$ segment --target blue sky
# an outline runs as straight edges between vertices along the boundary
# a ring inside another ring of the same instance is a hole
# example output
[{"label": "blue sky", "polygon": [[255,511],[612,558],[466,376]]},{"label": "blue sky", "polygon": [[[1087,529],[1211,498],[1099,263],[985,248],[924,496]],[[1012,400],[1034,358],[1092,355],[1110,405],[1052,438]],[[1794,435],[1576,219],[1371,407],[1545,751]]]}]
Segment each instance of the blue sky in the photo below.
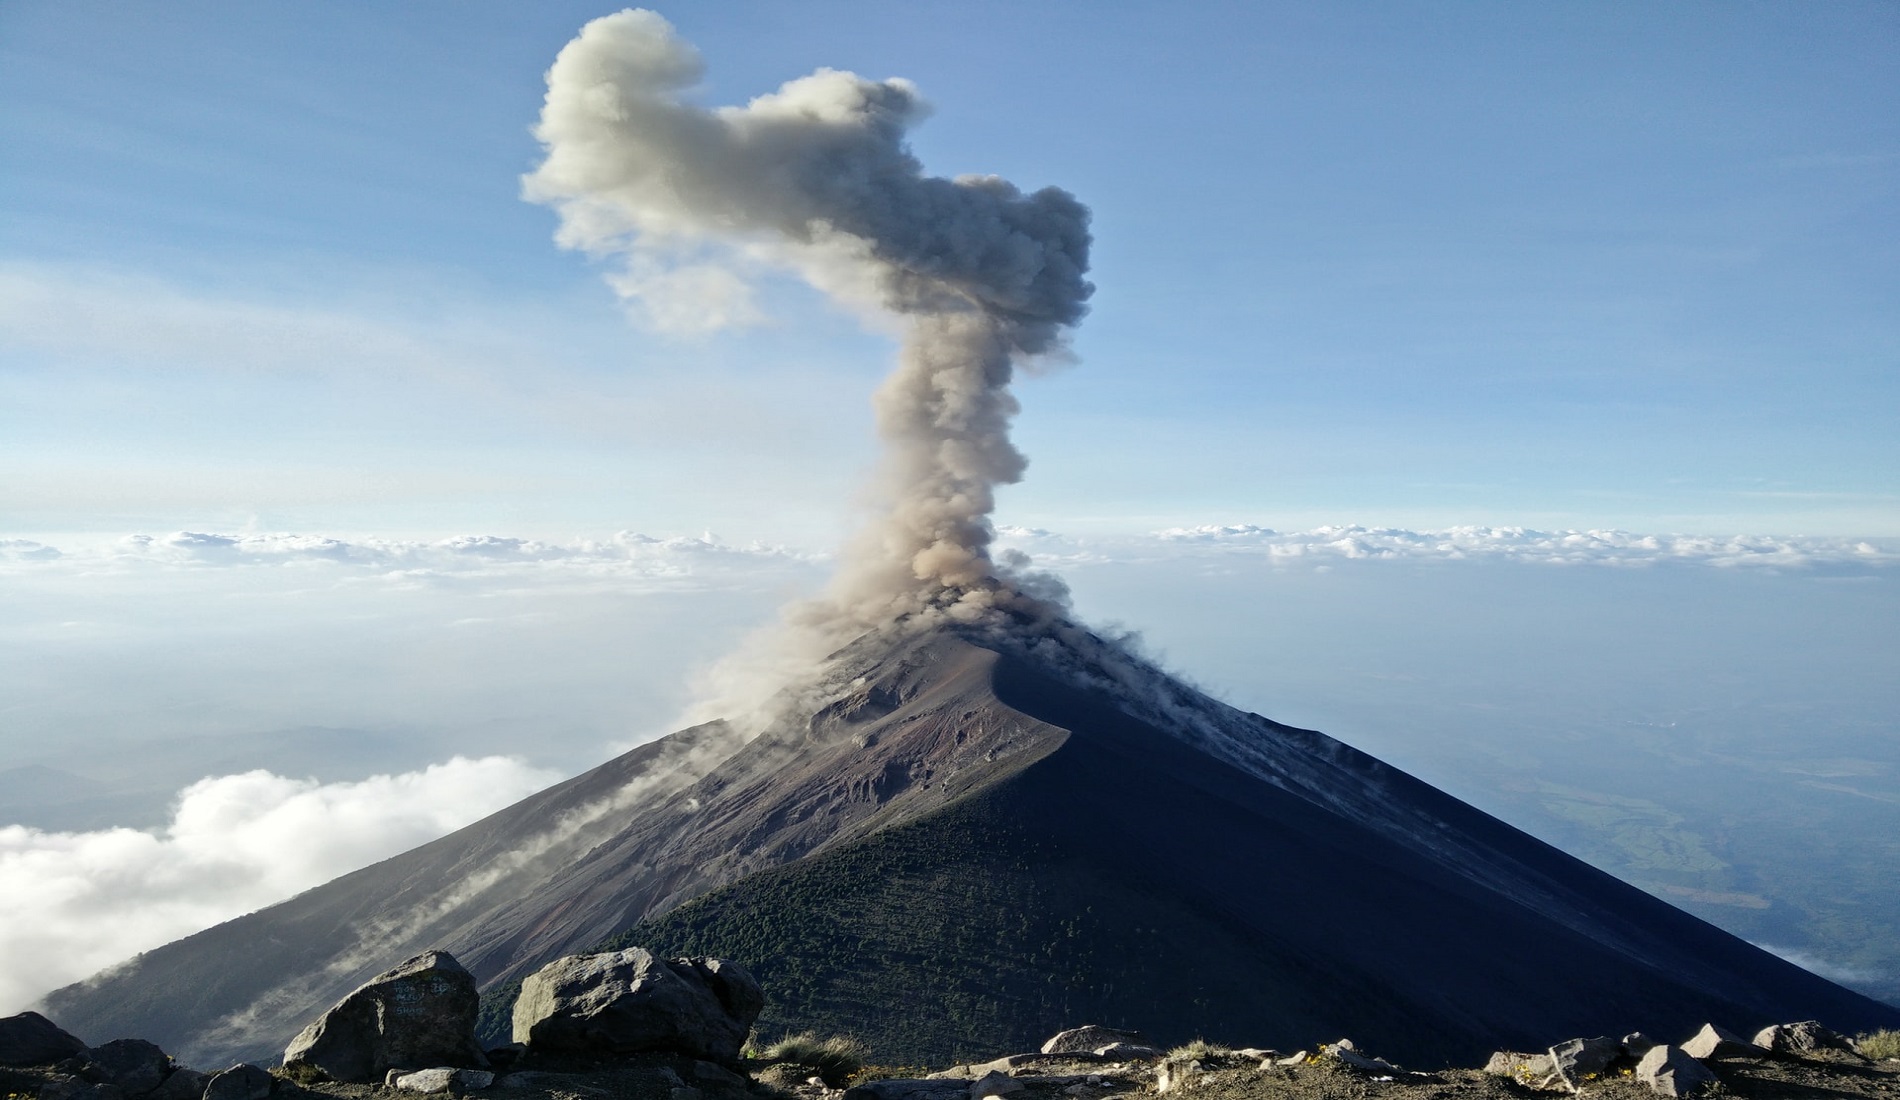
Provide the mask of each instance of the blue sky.
[{"label": "blue sky", "polygon": [[[938,110],[914,138],[928,168],[1068,187],[1095,209],[1097,298],[1076,340],[1079,365],[1021,385],[1030,478],[1004,495],[1004,521],[1069,530],[1141,530],[1183,523],[1495,523],[1653,531],[1900,535],[1895,430],[1899,15],[1891,5],[930,5],[715,3],[664,11],[710,63],[704,102],[737,103],[822,65],[914,79]],[[518,200],[546,65],[583,22],[610,9],[568,4],[105,5],[11,1],[0,7],[0,528],[21,532],[219,529],[602,535],[621,528],[829,544],[853,523],[849,502],[871,453],[867,394],[888,363],[891,344],[789,282],[768,297],[770,323],[754,331],[681,341],[629,325],[587,258],[555,248],[551,212]]]}]

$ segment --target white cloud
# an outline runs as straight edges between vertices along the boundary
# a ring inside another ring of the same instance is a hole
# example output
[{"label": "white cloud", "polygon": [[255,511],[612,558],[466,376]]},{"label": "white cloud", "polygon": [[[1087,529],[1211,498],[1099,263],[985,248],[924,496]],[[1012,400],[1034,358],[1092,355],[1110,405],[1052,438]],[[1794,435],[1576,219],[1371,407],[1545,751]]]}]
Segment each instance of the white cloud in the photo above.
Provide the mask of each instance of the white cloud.
[{"label": "white cloud", "polygon": [[1421,531],[1400,528],[1341,525],[1287,532],[1250,524],[1208,525],[1167,528],[1141,536],[1091,539],[1069,538],[1039,529],[1002,528],[1000,541],[1029,553],[1044,564],[1220,557],[1259,558],[1276,565],[1323,564],[1341,561],[1502,561],[1567,565],[1642,566],[1669,564],[1800,569],[1889,567],[1900,563],[1900,540],[1754,535],[1656,535],[1614,530],[1542,531],[1519,527],[1463,526]]},{"label": "white cloud", "polygon": [[488,535],[464,535],[432,540],[366,538],[346,539],[299,533],[223,533],[179,531],[161,535],[135,534],[108,541],[80,542],[61,547],[26,539],[0,539],[0,565],[44,569],[55,561],[67,570],[146,565],[263,567],[307,563],[334,563],[364,574],[395,570],[431,570],[458,573],[487,573],[511,567],[564,566],[636,576],[681,578],[710,571],[795,566],[820,561],[824,556],[757,542],[740,545],[725,542],[712,534],[661,538],[625,531],[603,540],[579,539],[563,542]]},{"label": "white cloud", "polygon": [[75,833],[47,832],[15,825],[0,827],[0,1014],[21,1010],[36,997],[156,946],[274,902],[450,832],[555,782],[561,776],[505,757],[455,758],[420,771],[327,785],[258,771],[203,779],[181,792],[169,826],[150,832],[123,828]]},{"label": "white cloud", "polygon": [[1841,965],[1828,962],[1811,951],[1756,942],[1754,945],[1812,973],[1831,981],[1850,986],[1859,986],[1881,981],[1885,976],[1878,970]]}]

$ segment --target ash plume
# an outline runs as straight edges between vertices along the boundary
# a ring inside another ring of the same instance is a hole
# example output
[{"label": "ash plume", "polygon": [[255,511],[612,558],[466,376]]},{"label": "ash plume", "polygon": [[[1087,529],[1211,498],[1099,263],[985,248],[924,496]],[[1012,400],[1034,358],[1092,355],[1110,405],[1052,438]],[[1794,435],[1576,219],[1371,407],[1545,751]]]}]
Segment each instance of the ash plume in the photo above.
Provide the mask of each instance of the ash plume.
[{"label": "ash plume", "polygon": [[1067,331],[1083,317],[1088,296],[1088,210],[1056,187],[1026,193],[997,176],[929,177],[907,147],[906,132],[929,112],[914,85],[823,68],[739,107],[705,108],[683,100],[704,73],[700,56],[655,12],[628,10],[590,22],[556,57],[536,135],[546,148],[545,162],[524,178],[524,196],[557,209],[559,243],[621,262],[609,282],[657,328],[706,329],[755,319],[747,277],[769,268],[789,269],[840,303],[899,321],[904,337],[897,368],[876,393],[875,409],[886,451],[880,482],[880,517],[850,546],[827,596],[787,613],[811,650],[826,651],[859,634],[901,621],[981,624],[1048,618],[1055,608],[1005,577],[990,554],[995,488],[1019,480],[1027,462],[1008,437],[1017,404],[1008,387],[1025,360],[1061,352]]}]

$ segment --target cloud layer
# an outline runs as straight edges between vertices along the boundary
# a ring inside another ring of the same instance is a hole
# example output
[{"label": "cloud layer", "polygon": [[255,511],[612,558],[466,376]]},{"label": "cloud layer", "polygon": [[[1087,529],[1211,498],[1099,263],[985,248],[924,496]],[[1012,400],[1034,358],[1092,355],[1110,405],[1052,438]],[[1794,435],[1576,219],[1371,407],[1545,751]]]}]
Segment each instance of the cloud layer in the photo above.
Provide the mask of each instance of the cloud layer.
[{"label": "cloud layer", "polygon": [[[1751,535],[1653,534],[1610,529],[1547,531],[1521,527],[1475,525],[1426,530],[1344,524],[1288,532],[1251,524],[1202,524],[1131,534],[1076,536],[1040,528],[1003,525],[997,531],[998,544],[1048,565],[1203,559],[1212,556],[1259,559],[1276,566],[1354,561],[1508,561],[1562,565],[1641,566],[1667,564],[1782,568],[1855,567],[1878,568],[1900,564],[1900,539]],[[467,535],[431,540],[344,538],[298,533],[219,533],[182,531],[56,543],[0,537],[0,570],[26,575],[51,568],[271,566],[326,562],[364,573],[402,571],[404,575],[591,572],[680,583],[713,581],[822,565],[830,554],[781,544],[723,542],[712,535],[660,537],[631,532],[563,542],[491,535]]]},{"label": "cloud layer", "polygon": [[169,826],[153,831],[126,829],[63,833],[0,825],[0,1015],[22,1010],[38,996],[156,946],[274,902],[452,831],[556,781],[559,775],[505,757],[455,758],[421,771],[325,785],[259,771],[204,779],[181,791]]},{"label": "cloud layer", "polygon": [[1169,528],[1134,537],[1072,537],[1036,528],[1004,527],[998,541],[1047,565],[1219,558],[1257,561],[1276,567],[1370,561],[1516,562],[1561,565],[1646,566],[1670,564],[1797,569],[1889,567],[1900,563],[1900,540],[1756,535],[1715,536],[1638,534],[1619,530],[1543,531],[1520,527],[1463,526],[1427,531],[1353,525],[1326,526],[1303,531],[1279,531],[1257,525],[1207,525]]}]

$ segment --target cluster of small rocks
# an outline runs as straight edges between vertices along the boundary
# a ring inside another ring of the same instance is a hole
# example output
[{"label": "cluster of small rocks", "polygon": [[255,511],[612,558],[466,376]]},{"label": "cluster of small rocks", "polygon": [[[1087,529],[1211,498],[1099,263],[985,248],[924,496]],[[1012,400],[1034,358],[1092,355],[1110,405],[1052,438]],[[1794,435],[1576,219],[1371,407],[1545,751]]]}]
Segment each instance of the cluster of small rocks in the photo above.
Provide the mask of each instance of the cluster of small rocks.
[{"label": "cluster of small rocks", "polygon": [[1707,1024],[1692,1037],[1677,1045],[1662,1044],[1638,1031],[1614,1040],[1608,1037],[1574,1038],[1549,1048],[1544,1054],[1507,1051],[1494,1052],[1484,1071],[1510,1077],[1532,1087],[1579,1092],[1584,1084],[1611,1075],[1630,1075],[1660,1095],[1675,1097],[1687,1096],[1717,1084],[1718,1078],[1706,1063],[1712,1060],[1733,1057],[1813,1056],[1825,1050],[1859,1057],[1851,1042],[1813,1020],[1765,1027],[1749,1041],[1714,1023]]},{"label": "cluster of small rocks", "polygon": [[1383,1059],[1366,1056],[1347,1039],[1292,1053],[1260,1048],[1231,1049],[1198,1042],[1166,1053],[1137,1032],[1092,1025],[1057,1033],[1036,1052],[1010,1055],[984,1062],[951,1067],[923,1078],[867,1081],[821,1100],[988,1100],[999,1097],[1039,1100],[1051,1097],[1097,1100],[1154,1093],[1178,1093],[1267,1075],[1284,1079],[1314,1067],[1337,1068],[1388,1082],[1404,1071]]}]

